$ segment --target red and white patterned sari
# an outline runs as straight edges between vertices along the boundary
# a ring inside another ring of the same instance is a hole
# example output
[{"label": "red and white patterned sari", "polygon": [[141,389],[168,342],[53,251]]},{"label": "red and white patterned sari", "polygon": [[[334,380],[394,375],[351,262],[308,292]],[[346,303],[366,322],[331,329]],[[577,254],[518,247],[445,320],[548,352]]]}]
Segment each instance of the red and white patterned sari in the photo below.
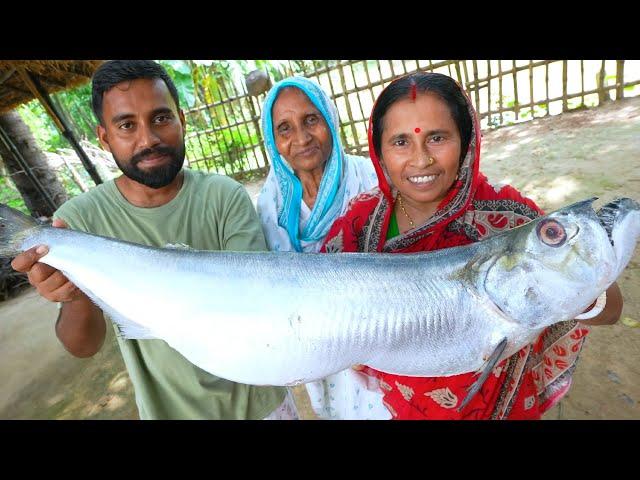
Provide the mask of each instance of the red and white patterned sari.
[{"label": "red and white patterned sari", "polygon": [[[552,325],[544,330],[537,340],[497,365],[480,390],[460,413],[457,408],[466,396],[467,388],[478,378],[471,373],[445,377],[411,377],[389,374],[365,367],[365,373],[377,377],[384,393],[384,402],[395,419],[538,419],[568,391],[575,365],[589,329],[574,320]],[[327,236],[321,252],[371,252],[404,253],[436,250],[477,242],[494,234],[523,224],[543,214],[542,210],[511,186],[493,187],[479,170],[480,136],[476,114],[467,98],[474,129],[467,154],[461,165],[458,179],[435,213],[427,223],[391,239],[386,239],[396,194],[373,148],[370,123],[369,130],[370,154],[379,178],[379,187],[354,197],[344,216],[337,219]]]}]

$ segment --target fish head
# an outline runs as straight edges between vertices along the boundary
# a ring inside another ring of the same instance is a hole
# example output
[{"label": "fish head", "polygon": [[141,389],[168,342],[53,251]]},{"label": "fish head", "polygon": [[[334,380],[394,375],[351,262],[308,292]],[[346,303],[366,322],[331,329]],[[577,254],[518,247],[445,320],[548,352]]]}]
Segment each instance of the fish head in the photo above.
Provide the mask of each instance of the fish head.
[{"label": "fish head", "polygon": [[481,287],[498,309],[511,319],[532,329],[544,327],[560,321],[571,319],[583,312],[619,275],[629,262],[640,234],[640,204],[630,199],[621,199],[606,205],[597,213],[592,208],[593,198],[569,206],[539,218],[522,226],[494,237],[486,242],[496,243],[491,250],[495,253],[487,265]]},{"label": "fish head", "polygon": [[634,253],[635,247],[640,237],[640,203],[630,198],[619,198],[602,206],[597,213],[598,219],[607,233],[615,255],[617,264],[614,274],[614,282],[626,267]]}]

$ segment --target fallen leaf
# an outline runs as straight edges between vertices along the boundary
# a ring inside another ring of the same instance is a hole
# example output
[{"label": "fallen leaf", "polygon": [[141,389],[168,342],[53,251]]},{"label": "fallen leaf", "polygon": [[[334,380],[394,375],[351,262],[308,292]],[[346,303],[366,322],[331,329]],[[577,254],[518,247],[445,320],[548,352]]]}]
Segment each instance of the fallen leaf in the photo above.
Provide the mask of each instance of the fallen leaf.
[{"label": "fallen leaf", "polygon": [[640,327],[640,321],[632,319],[631,317],[623,317],[622,322],[625,325],[632,328],[636,328]]}]

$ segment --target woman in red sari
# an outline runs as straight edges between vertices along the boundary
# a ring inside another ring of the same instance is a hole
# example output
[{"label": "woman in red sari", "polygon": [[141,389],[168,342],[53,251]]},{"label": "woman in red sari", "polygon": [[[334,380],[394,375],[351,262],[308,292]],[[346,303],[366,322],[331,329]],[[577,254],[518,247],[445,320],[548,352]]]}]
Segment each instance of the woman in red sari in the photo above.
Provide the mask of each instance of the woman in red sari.
[{"label": "woman in red sari", "polygon": [[[480,147],[480,130],[476,114],[468,97],[452,78],[437,73],[415,73],[393,81],[378,97],[370,119],[369,130],[370,153],[379,179],[379,187],[354,198],[345,214],[336,221],[327,236],[322,251],[407,253],[437,250],[476,242],[501,231],[518,226],[544,214],[539,207],[510,186],[492,186],[479,169]],[[615,282],[606,292],[606,304],[586,311],[587,321],[566,321],[547,328],[534,343],[498,363],[480,389],[464,407],[460,409],[469,389],[478,377],[473,373],[444,377],[409,377],[384,373],[365,366],[364,372],[377,378],[384,394],[384,403],[396,419],[538,419],[568,391],[577,359],[590,325],[616,323],[621,313],[623,299]]]}]

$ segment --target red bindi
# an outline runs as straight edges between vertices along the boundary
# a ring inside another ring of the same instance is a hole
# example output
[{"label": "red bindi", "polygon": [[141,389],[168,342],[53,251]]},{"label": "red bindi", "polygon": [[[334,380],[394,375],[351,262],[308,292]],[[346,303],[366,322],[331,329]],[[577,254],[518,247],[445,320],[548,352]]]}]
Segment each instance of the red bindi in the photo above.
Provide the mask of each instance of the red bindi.
[{"label": "red bindi", "polygon": [[420,133],[421,131],[422,130],[418,127],[417,126],[414,130],[415,133]]}]

